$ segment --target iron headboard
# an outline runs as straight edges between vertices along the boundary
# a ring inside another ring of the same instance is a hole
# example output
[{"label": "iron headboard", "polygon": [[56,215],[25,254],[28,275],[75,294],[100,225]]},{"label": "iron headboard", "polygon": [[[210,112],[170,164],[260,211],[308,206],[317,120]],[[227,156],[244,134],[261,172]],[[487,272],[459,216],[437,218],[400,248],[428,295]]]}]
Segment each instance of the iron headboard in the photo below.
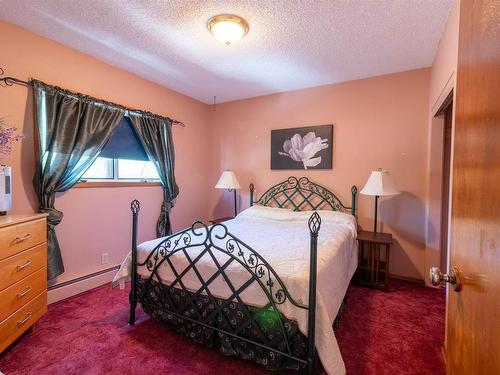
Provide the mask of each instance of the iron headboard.
[{"label": "iron headboard", "polygon": [[288,208],[295,211],[312,210],[329,210],[345,212],[349,212],[356,217],[356,202],[357,188],[354,184],[351,188],[351,196],[352,198],[351,207],[345,206],[336,195],[326,188],[311,181],[306,177],[297,178],[292,176],[286,180],[275,185],[268,189],[258,200],[254,201],[254,185],[250,183],[250,205],[257,204],[264,206],[282,208]]}]

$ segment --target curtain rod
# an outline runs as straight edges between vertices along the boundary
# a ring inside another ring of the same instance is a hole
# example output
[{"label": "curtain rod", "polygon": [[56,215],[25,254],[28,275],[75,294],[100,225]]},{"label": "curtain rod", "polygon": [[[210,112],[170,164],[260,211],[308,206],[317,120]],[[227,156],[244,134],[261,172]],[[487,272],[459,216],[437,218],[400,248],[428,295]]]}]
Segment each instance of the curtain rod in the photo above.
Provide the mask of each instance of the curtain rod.
[{"label": "curtain rod", "polygon": [[[61,90],[64,95],[79,97],[83,96],[86,98],[90,99],[94,102],[121,109],[131,113],[136,113],[141,114],[146,116],[155,117],[168,120],[172,122],[172,125],[177,125],[185,128],[185,124],[179,121],[163,116],[155,114],[154,113],[142,110],[126,107],[122,105],[100,99],[94,98],[90,96],[73,92],[57,87],[56,88]],[[0,77],[0,86],[6,87],[7,86],[12,86],[15,84],[24,86],[28,87],[29,86],[33,87],[33,83],[30,81],[26,81],[13,77],[7,76],[5,77]],[[3,76],[4,71],[0,66],[0,76]]]}]

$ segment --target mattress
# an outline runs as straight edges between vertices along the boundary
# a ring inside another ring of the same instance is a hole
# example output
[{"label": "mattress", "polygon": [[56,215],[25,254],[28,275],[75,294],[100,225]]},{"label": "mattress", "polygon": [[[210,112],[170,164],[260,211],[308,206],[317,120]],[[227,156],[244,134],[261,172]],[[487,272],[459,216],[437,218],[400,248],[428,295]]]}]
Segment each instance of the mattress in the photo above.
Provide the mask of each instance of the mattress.
[{"label": "mattress", "polygon": [[[169,257],[178,274],[194,261],[198,272],[191,269],[182,278],[183,285],[187,290],[196,291],[201,287],[200,277],[207,282],[218,269],[215,263],[224,264],[229,258],[223,251],[232,251],[236,254],[240,253],[242,261],[251,261],[251,253],[244,244],[248,245],[265,259],[281,279],[293,299],[300,304],[308,305],[310,233],[307,222],[313,212],[308,211],[296,212],[289,210],[257,206],[253,206],[239,214],[235,219],[225,222],[224,226],[215,225],[210,232],[210,238],[215,246],[211,248],[212,255],[208,253],[197,259],[207,235],[205,227],[199,227],[193,231],[182,232],[170,242],[170,247],[179,246],[188,243],[190,247],[185,253],[181,251]],[[345,368],[332,327],[334,321],[357,265],[356,232],[357,225],[355,219],[352,215],[331,211],[318,211],[322,221],[318,237],[318,245],[316,331],[316,348],[324,368],[330,374],[345,374]],[[303,334],[307,335],[307,310],[300,309],[287,300],[279,306],[279,310],[289,319],[297,321],[299,328]],[[243,303],[255,306],[262,306],[268,304],[268,298],[256,282],[240,294]],[[235,289],[244,284],[249,278],[249,273],[236,262],[232,262],[225,270]],[[210,291],[215,297],[223,299],[231,296],[232,292],[220,274],[210,285]],[[160,238],[142,243],[138,246],[138,262],[143,263],[152,250],[165,239]],[[158,269],[158,280],[169,285],[177,277],[165,261]],[[113,282],[116,283],[130,276],[130,253],[122,264]],[[146,265],[138,267],[138,274],[146,277],[151,274]],[[225,227],[231,235],[243,241],[244,245],[228,240]]]}]

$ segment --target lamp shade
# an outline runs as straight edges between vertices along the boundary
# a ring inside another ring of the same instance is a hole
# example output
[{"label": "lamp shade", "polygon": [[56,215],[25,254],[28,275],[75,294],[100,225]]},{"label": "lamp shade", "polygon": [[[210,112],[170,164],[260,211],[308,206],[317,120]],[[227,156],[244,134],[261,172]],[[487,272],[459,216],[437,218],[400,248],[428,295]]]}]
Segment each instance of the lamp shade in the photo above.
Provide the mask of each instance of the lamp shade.
[{"label": "lamp shade", "polygon": [[378,196],[391,195],[395,195],[400,193],[396,187],[389,174],[390,173],[386,170],[379,169],[375,171],[372,171],[370,176],[368,180],[363,188],[359,193],[366,195]]},{"label": "lamp shade", "polygon": [[240,189],[241,187],[235,175],[232,171],[228,170],[224,171],[223,171],[216,185],[215,184],[215,188],[220,189]]}]

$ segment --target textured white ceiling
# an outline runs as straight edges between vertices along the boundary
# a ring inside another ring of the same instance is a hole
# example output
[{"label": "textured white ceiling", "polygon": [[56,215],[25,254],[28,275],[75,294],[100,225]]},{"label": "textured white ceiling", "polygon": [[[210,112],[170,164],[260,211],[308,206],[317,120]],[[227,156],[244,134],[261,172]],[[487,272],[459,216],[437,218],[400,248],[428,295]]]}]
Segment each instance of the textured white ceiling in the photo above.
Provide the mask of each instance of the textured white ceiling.
[{"label": "textured white ceiling", "polygon": [[[172,0],[168,1],[138,0],[0,0],[0,18],[23,27],[204,102],[212,104],[214,95],[221,102],[420,68],[431,65],[453,0],[245,0],[235,1],[213,0]],[[228,47],[216,41],[206,28],[206,22],[212,16],[221,13],[233,13],[244,17],[250,24],[249,34],[238,43]]]}]

